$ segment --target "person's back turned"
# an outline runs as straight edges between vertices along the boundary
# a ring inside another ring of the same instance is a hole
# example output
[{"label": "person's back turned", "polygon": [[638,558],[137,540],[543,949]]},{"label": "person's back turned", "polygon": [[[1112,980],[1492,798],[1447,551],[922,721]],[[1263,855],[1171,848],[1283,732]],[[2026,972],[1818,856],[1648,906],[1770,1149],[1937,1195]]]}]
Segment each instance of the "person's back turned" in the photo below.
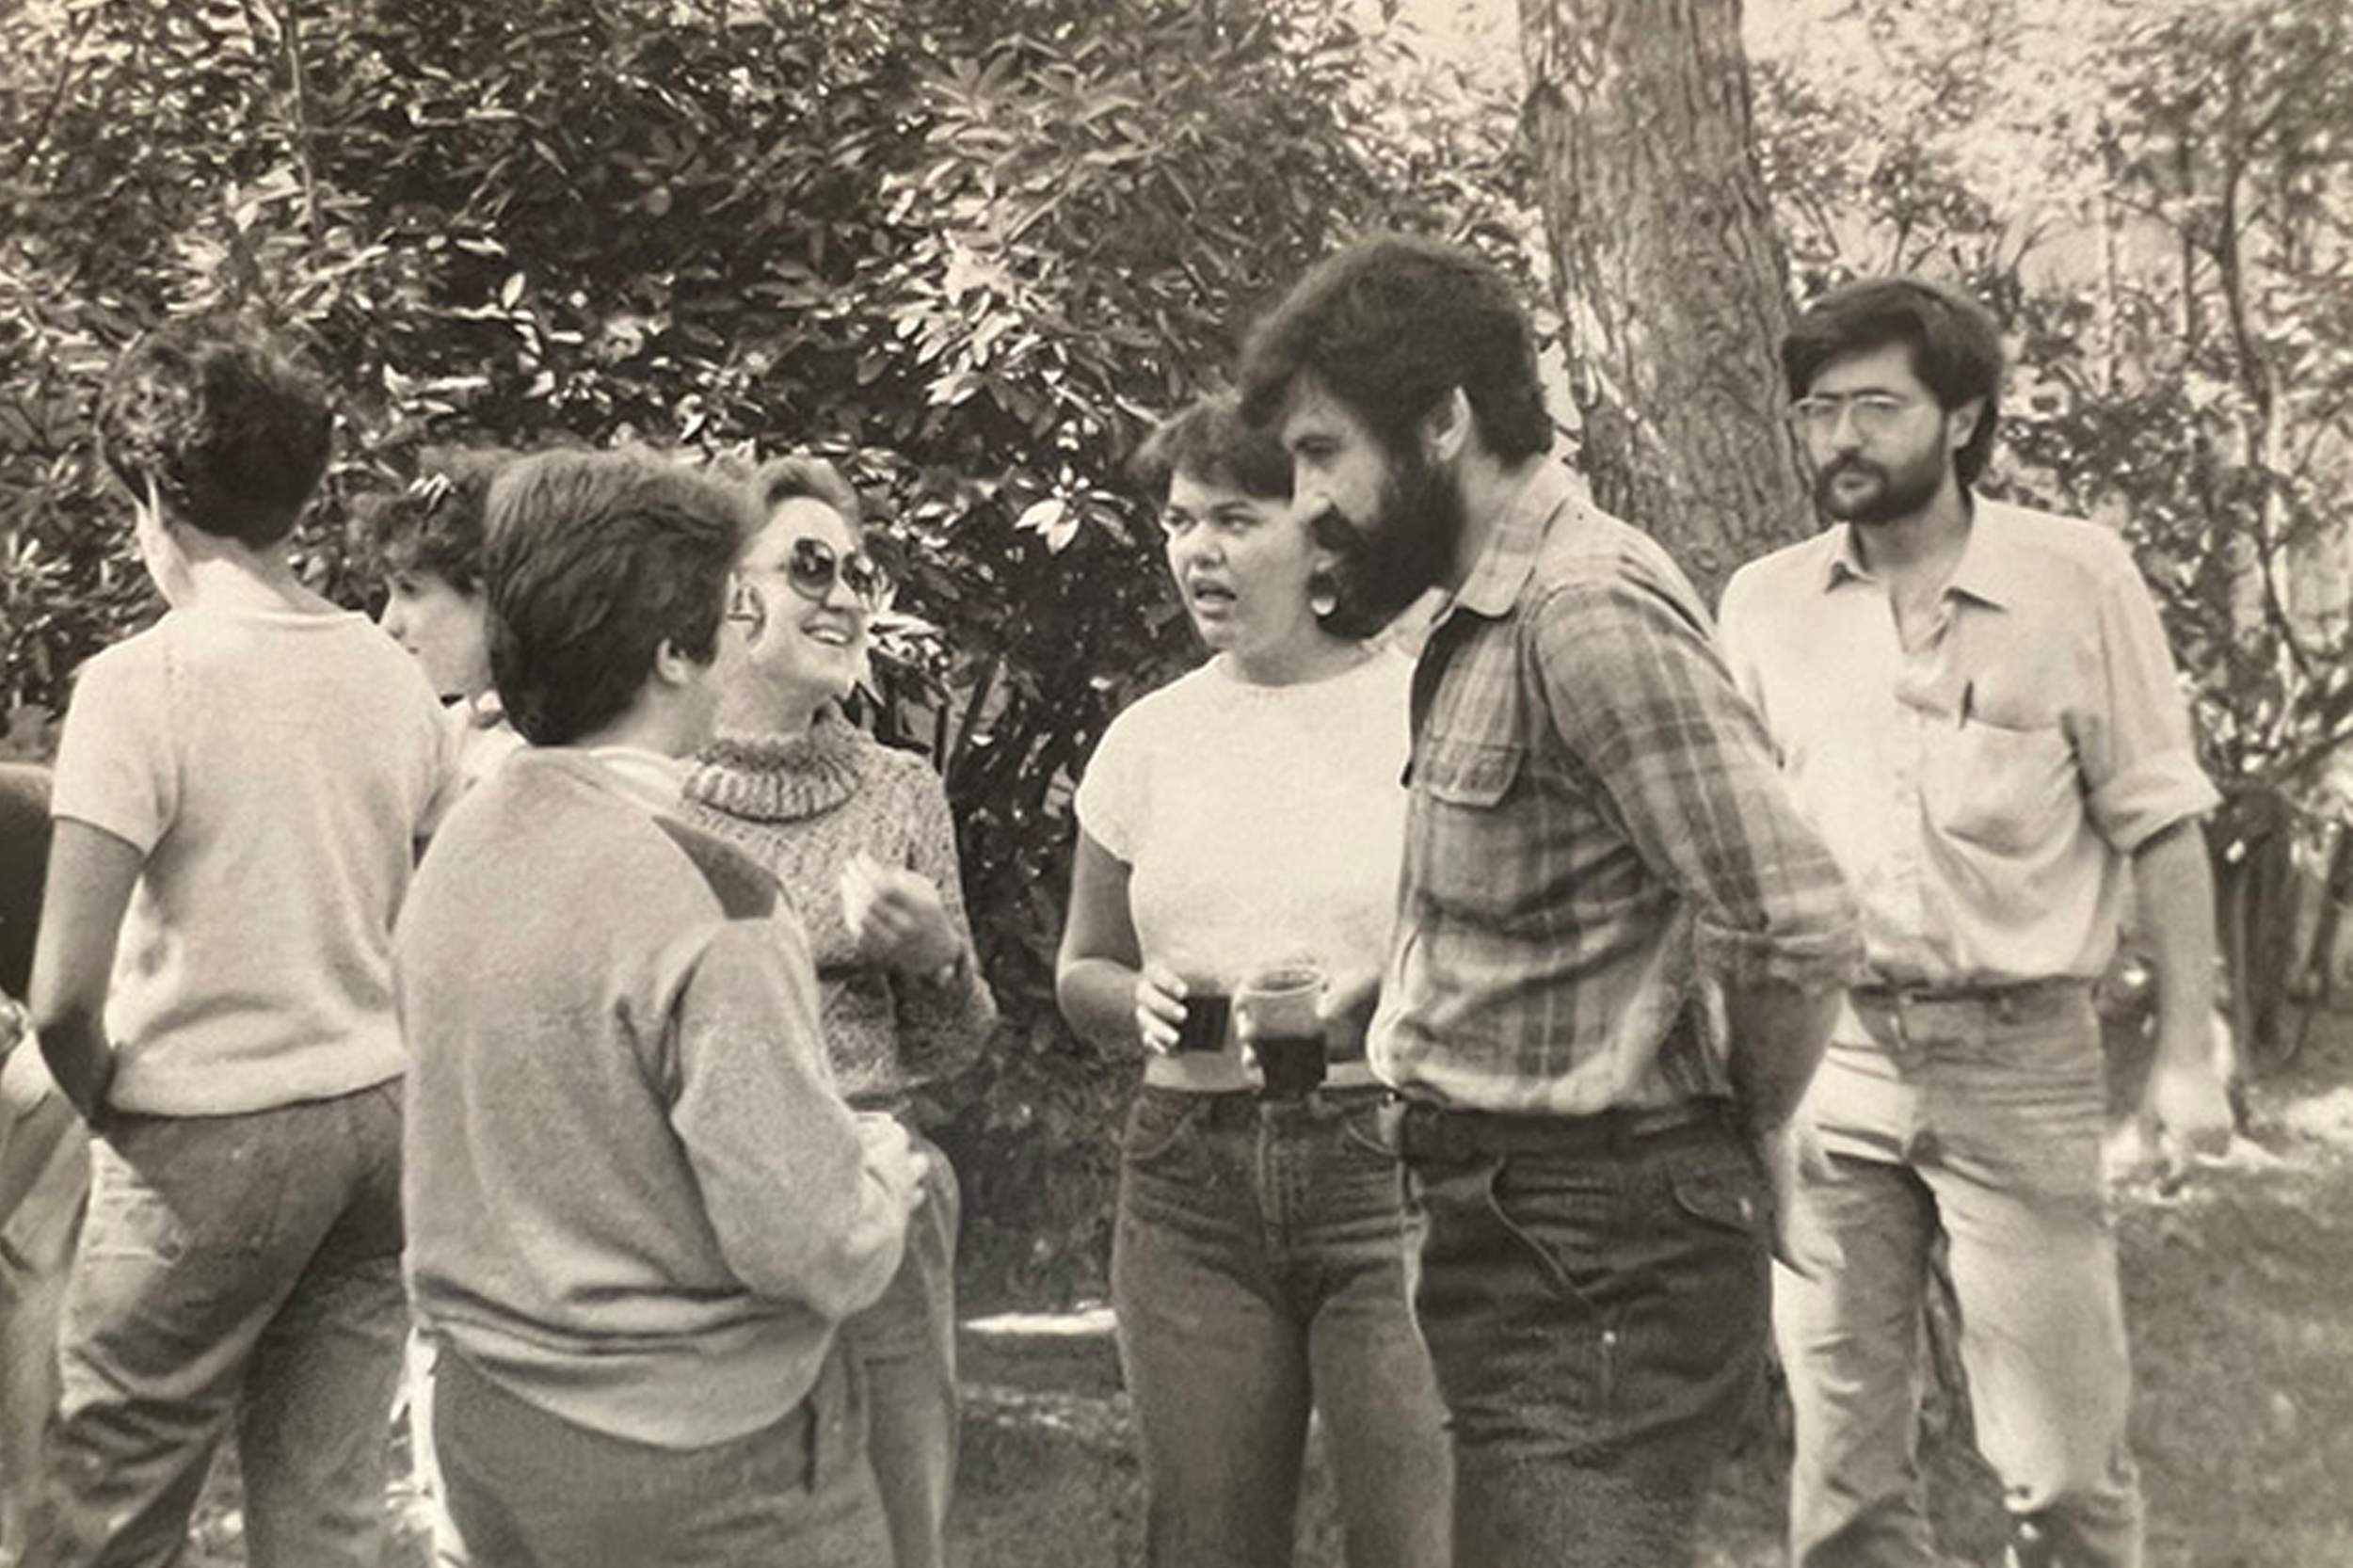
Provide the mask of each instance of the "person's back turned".
[{"label": "person's back turned", "polygon": [[322,600],[300,582],[286,544],[327,459],[330,417],[321,387],[257,336],[179,326],[139,341],[122,358],[100,404],[100,449],[132,500],[141,558],[171,610],[159,623],[85,664],[65,723],[52,803],[56,827],[32,998],[41,1050],[62,1091],[94,1128],[89,1219],[66,1300],[54,1475],[34,1560],[75,1565],[176,1561],[214,1447],[232,1424],[238,1433],[250,1562],[372,1565],[382,1556],[386,1436],[405,1315],[398,1269],[399,1037],[390,1000],[390,933],[415,853],[455,781],[455,736],[408,658],[363,619]]},{"label": "person's back turned", "polygon": [[411,1286],[424,1329],[437,1339],[433,1423],[448,1508],[475,1568],[625,1568],[788,1561],[879,1568],[889,1548],[835,1323],[879,1296],[896,1269],[923,1170],[895,1121],[857,1122],[834,1087],[817,1025],[815,975],[774,879],[727,845],[679,822],[684,759],[709,740],[723,670],[741,649],[728,609],[745,523],[738,497],[644,456],[551,453],[503,472],[490,495],[485,569],[492,669],[505,708],[530,743],[468,795],[428,854],[399,927],[395,970],[402,1019],[412,1049],[406,1172]]}]

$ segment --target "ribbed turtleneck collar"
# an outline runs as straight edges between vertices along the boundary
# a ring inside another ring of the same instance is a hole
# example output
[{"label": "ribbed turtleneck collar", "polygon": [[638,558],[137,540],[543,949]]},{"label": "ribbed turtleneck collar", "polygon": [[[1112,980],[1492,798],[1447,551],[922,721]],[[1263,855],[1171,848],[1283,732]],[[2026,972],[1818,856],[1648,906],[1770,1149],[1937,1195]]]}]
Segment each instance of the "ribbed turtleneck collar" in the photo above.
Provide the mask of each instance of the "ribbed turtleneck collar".
[{"label": "ribbed turtleneck collar", "polygon": [[740,819],[765,822],[789,822],[809,819],[833,809],[854,795],[865,781],[871,752],[864,734],[830,707],[823,711],[805,736],[725,731],[701,753],[685,787],[686,797]]}]

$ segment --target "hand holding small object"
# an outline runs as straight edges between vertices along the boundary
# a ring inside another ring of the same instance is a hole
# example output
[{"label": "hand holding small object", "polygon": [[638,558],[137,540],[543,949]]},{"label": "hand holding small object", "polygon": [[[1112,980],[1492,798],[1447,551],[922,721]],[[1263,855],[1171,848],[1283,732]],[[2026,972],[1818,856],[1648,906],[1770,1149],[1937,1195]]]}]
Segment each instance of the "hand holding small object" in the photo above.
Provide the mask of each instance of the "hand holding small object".
[{"label": "hand holding small object", "polygon": [[1164,1056],[1176,1050],[1186,1016],[1188,988],[1183,979],[1161,964],[1145,964],[1135,984],[1135,1018],[1139,1036],[1146,1051]]},{"label": "hand holding small object", "polygon": [[860,852],[843,866],[839,884],[844,920],[861,952],[909,978],[932,979],[958,963],[965,947],[936,886],[920,873],[906,868],[887,866]]}]

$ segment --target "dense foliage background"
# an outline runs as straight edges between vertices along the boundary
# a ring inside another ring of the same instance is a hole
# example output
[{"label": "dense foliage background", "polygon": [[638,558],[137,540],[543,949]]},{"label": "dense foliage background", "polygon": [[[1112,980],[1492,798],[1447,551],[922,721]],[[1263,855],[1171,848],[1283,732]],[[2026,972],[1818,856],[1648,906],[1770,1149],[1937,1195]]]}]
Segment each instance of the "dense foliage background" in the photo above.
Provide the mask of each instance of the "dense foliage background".
[{"label": "dense foliage background", "polygon": [[[1112,1135],[1128,1072],[1070,1039],[1050,1006],[1074,772],[1118,705],[1196,656],[1120,465],[1147,421],[1217,378],[1251,312],[1344,234],[1383,223],[1480,243],[1547,306],[1509,8],[1454,4],[1444,48],[1415,40],[1389,0],[30,0],[0,13],[0,691],[10,748],[38,751],[82,658],[155,611],[87,450],[88,398],[115,350],[158,318],[228,305],[300,335],[346,396],[338,463],[300,540],[307,570],[327,592],[363,605],[371,585],[343,536],[351,501],[397,477],[423,440],[646,440],[699,452],[820,446],[845,459],[905,539],[913,567],[880,670],[882,728],[936,754],[958,811],[971,906],[1007,1020],[997,1051],[938,1108],[968,1189],[969,1287],[1040,1301],[1099,1286]],[[1962,280],[2002,312],[2019,360],[1998,488],[2123,526],[2161,593],[2216,772],[2244,802],[2217,837],[2226,877],[2261,864],[2353,723],[2345,524],[2353,378],[2347,14],[2331,0],[1760,0],[1751,6],[1759,151],[1800,295],[1853,272],[1917,266]]]},{"label": "dense foliage background", "polygon": [[1074,1043],[1050,1006],[1074,772],[1118,705],[1197,656],[1121,465],[1147,424],[1217,377],[1252,311],[1345,232],[1376,223],[1476,232],[1509,178],[1449,121],[1448,72],[1397,66],[1333,5],[1094,0],[785,0],[764,5],[577,0],[488,6],[465,0],[81,0],[10,12],[0,33],[0,700],[22,749],[38,749],[80,660],[155,611],[87,444],[88,401],[104,365],[132,333],[167,315],[227,307],[262,314],[302,339],[346,396],[337,465],[299,540],[307,572],[329,594],[363,605],[373,586],[344,539],[352,499],[396,477],[422,440],[648,442],[706,452],[820,446],[843,458],[906,543],[912,569],[879,671],[885,728],[935,751],[953,797],[984,961],[1007,1015],[1000,1048],[938,1108],[966,1184],[974,1287],[1033,1296],[1091,1288],[1101,1272],[1109,1144],[1130,1070]]}]

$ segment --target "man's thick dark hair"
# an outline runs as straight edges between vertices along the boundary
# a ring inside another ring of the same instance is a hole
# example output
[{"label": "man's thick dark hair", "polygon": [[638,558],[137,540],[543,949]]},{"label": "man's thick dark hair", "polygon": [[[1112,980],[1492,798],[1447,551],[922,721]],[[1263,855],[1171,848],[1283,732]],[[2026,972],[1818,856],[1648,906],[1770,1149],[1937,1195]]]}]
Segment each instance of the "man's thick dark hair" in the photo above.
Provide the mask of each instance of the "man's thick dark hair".
[{"label": "man's thick dark hair", "polygon": [[1289,501],[1293,489],[1293,462],[1277,436],[1263,424],[1255,424],[1244,418],[1239,398],[1230,392],[1200,397],[1158,425],[1129,461],[1128,472],[1137,484],[1164,503],[1174,477],[1180,473],[1236,489],[1259,500]]},{"label": "man's thick dark hair", "polygon": [[515,452],[495,448],[425,447],[417,457],[418,477],[404,489],[366,499],[356,509],[362,543],[379,571],[386,574],[427,573],[467,595],[479,591],[487,502],[492,483],[503,470],[519,459]]},{"label": "man's thick dark hair", "polygon": [[483,566],[491,670],[505,711],[519,731],[536,744],[568,744],[610,724],[629,709],[652,673],[656,653],[665,638],[689,659],[704,663],[713,658],[731,573],[754,524],[743,493],[645,451],[609,453],[547,452],[519,460],[500,473],[489,490]]},{"label": "man's thick dark hair", "polygon": [[231,320],[174,323],[136,339],[115,363],[99,400],[96,425],[100,450],[108,468],[134,495],[144,500],[151,487],[172,518],[204,533],[261,549],[288,536],[325,472],[331,443],[332,409],[324,383],[260,329]]},{"label": "man's thick dark hair", "polygon": [[1861,280],[1830,291],[1803,311],[1781,343],[1780,357],[1790,397],[1804,397],[1817,376],[1834,360],[1899,344],[1908,349],[1914,374],[1947,412],[1975,398],[1984,399],[1983,412],[1968,441],[1954,454],[1955,475],[1963,487],[1973,486],[1987,465],[1998,420],[1999,395],[2005,359],[1998,328],[1991,315],[1975,301],[1944,286],[1909,277]]},{"label": "man's thick dark hair", "polygon": [[1553,437],[1538,367],[1533,329],[1509,281],[1494,266],[1463,248],[1417,237],[1379,233],[1356,242],[1309,271],[1276,309],[1254,328],[1244,350],[1241,379],[1244,415],[1254,424],[1273,424],[1302,376],[1310,376],[1362,418],[1392,451],[1409,437],[1416,424],[1458,386],[1468,399],[1480,437],[1490,453],[1510,463],[1545,452]]}]

